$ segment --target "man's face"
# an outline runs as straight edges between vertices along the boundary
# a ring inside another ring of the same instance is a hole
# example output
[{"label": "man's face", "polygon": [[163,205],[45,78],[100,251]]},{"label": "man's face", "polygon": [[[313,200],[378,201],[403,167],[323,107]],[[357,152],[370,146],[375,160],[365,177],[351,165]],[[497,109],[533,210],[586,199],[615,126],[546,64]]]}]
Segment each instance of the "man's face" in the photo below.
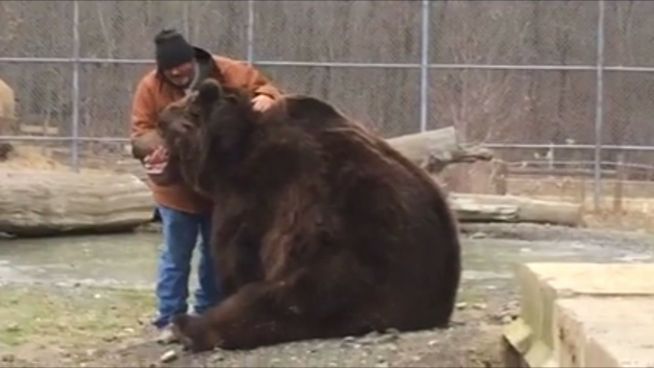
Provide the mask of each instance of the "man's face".
[{"label": "man's face", "polygon": [[173,84],[180,88],[184,88],[188,86],[192,80],[194,75],[194,65],[192,61],[191,61],[163,71],[164,76]]}]

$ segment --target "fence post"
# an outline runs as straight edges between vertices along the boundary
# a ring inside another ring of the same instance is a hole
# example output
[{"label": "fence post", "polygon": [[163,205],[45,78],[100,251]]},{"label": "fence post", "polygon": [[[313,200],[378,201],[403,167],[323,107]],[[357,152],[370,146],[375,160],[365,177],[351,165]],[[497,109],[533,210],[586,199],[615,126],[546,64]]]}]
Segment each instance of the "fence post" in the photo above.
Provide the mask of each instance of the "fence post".
[{"label": "fence post", "polygon": [[604,0],[600,0],[598,3],[597,41],[597,54],[596,75],[597,79],[596,90],[596,105],[595,128],[594,185],[594,207],[597,212],[600,208],[601,188],[601,151],[602,139],[603,117],[603,73],[604,51],[604,15],[605,5]]},{"label": "fence post", "polygon": [[616,173],[614,182],[613,197],[613,209],[614,213],[619,213],[623,210],[624,183],[627,178],[626,172],[627,168],[625,164],[625,152],[620,152],[617,154]]},{"label": "fence post", "polygon": [[190,32],[190,3],[185,1],[182,5],[182,21],[183,31],[185,36],[189,42],[194,42],[194,41],[191,36],[192,36]]},{"label": "fence post", "polygon": [[247,17],[248,15],[247,24],[247,60],[251,65],[254,61],[254,44],[253,46],[254,38],[254,29],[253,31],[254,23],[254,0],[248,0],[248,6]]},{"label": "fence post", "polygon": [[428,82],[429,46],[429,0],[422,0],[422,26],[421,30],[422,34],[421,61],[421,73],[420,96],[420,131],[423,132],[427,130],[428,97]]},{"label": "fence post", "polygon": [[72,105],[72,128],[71,151],[71,158],[73,170],[77,173],[79,170],[79,153],[78,149],[79,139],[79,77],[80,57],[79,20],[79,5],[77,0],[73,0],[73,52]]}]

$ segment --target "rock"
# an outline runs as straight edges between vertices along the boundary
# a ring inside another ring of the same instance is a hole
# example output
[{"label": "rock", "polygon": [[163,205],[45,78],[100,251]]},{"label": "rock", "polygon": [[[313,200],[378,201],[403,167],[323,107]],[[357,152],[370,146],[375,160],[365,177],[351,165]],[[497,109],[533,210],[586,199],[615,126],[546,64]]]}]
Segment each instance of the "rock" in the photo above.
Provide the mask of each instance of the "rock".
[{"label": "rock", "polygon": [[519,302],[514,300],[504,305],[500,311],[494,315],[494,319],[495,318],[505,324],[510,322],[518,316],[520,307]]},{"label": "rock", "polygon": [[392,328],[386,330],[386,332],[382,335],[378,337],[378,343],[383,344],[383,343],[387,343],[395,341],[399,339],[401,335],[399,330]]},{"label": "rock", "polygon": [[437,340],[431,340],[428,342],[428,346],[432,347],[433,346],[437,345],[439,341]]},{"label": "rock", "polygon": [[398,329],[394,328],[389,328],[386,330],[386,334],[390,334],[395,335],[399,337],[400,333],[400,331]]},{"label": "rock", "polygon": [[356,345],[353,347],[358,348],[362,345],[375,345],[393,342],[400,337],[400,332],[395,329],[389,329],[384,333],[380,333],[376,331],[371,332],[364,336],[358,339],[353,339],[351,344]]},{"label": "rock", "polygon": [[108,342],[112,342],[117,340],[118,339],[117,336],[113,335],[109,335],[111,336],[106,336],[102,338],[104,340],[102,341]]},{"label": "rock", "polygon": [[459,309],[465,309],[468,305],[468,303],[464,302],[458,302],[460,303],[456,303],[456,308]]},{"label": "rock", "polygon": [[473,303],[473,308],[479,310],[485,310],[487,308],[487,304],[483,303],[475,303],[474,305]]},{"label": "rock", "polygon": [[487,236],[489,235],[483,232],[476,232],[471,235],[472,240],[473,239],[481,239],[489,237]]},{"label": "rock", "polygon": [[513,311],[516,315],[519,314],[521,307],[520,303],[518,300],[514,300],[510,302],[509,302],[506,307],[509,310]]},{"label": "rock", "polygon": [[341,347],[346,347],[351,345],[355,343],[356,339],[352,336],[348,336],[344,338],[343,338],[340,344]]},{"label": "rock", "polygon": [[175,350],[168,350],[160,357],[160,361],[164,363],[170,362],[178,358],[176,351],[175,353]]},{"label": "rock", "polygon": [[377,344],[384,344],[393,342],[399,339],[399,335],[386,334],[377,338],[376,341]]},{"label": "rock", "polygon": [[358,340],[359,343],[363,345],[368,345],[376,343],[379,336],[380,336],[378,332],[374,331],[367,334]]},{"label": "rock", "polygon": [[9,323],[11,324],[7,325],[6,330],[8,332],[16,332],[20,331],[20,328],[18,324],[14,323]]},{"label": "rock", "polygon": [[69,357],[65,357],[60,360],[61,363],[65,363],[61,366],[72,366],[73,360],[73,359]]}]

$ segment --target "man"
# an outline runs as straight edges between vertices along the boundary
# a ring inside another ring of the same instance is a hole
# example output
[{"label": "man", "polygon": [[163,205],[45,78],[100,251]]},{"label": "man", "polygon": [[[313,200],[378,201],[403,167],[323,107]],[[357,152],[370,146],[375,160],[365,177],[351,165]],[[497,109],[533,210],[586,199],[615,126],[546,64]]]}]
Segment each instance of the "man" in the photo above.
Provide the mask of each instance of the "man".
[{"label": "man", "polygon": [[[163,332],[159,341],[170,342],[173,338],[169,326],[173,315],[187,312],[188,284],[192,254],[199,235],[201,235],[201,258],[199,268],[199,287],[196,293],[195,313],[201,313],[221,301],[220,283],[215,274],[209,246],[211,204],[182,184],[161,187],[150,181],[150,185],[163,225],[164,246],[159,261],[156,291],[159,315],[153,324]],[[182,97],[205,77],[214,78],[224,85],[248,89],[255,93],[252,103],[254,109],[262,111],[270,107],[280,95],[280,91],[258,71],[245,63],[221,56],[213,55],[202,49],[191,45],[176,30],[164,30],[155,36],[156,58],[156,68],[145,75],[138,84],[133,101],[131,120],[131,139],[135,138],[157,127],[159,113],[170,103]],[[166,165],[167,155],[166,149],[160,146],[142,160],[148,174],[159,174]]]}]

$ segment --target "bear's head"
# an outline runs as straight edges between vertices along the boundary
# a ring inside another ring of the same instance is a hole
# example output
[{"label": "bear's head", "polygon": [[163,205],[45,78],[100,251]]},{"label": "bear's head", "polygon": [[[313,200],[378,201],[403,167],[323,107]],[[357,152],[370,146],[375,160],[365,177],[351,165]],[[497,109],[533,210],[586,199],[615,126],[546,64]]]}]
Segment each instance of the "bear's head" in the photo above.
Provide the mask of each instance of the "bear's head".
[{"label": "bear's head", "polygon": [[167,106],[159,115],[159,124],[161,135],[169,150],[171,159],[177,161],[182,179],[200,193],[212,193],[215,176],[223,173],[236,163],[243,154],[247,140],[253,130],[259,115],[251,106],[251,94],[240,89],[223,87],[214,79],[206,79],[191,94]]}]

